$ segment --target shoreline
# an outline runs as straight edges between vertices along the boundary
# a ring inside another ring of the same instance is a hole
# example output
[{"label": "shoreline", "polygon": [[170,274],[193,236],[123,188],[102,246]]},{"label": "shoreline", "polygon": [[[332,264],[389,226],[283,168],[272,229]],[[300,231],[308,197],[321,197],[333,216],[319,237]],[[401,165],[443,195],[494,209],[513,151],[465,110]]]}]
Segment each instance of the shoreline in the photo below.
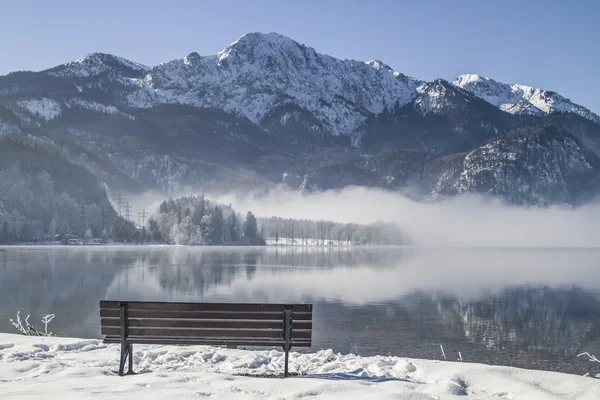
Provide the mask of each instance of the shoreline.
[{"label": "shoreline", "polygon": [[600,390],[600,380],[576,375],[470,363],[425,360],[388,356],[363,357],[351,354],[337,354],[328,349],[312,353],[290,353],[290,371],[300,375],[282,379],[275,379],[282,370],[283,352],[277,349],[267,350],[242,350],[203,346],[134,345],[134,369],[138,375],[120,377],[116,375],[120,349],[119,345],[106,345],[97,339],[25,336],[16,334],[0,333],[0,373],[3,389],[0,394],[10,398],[33,399],[53,397],[66,399],[83,397],[148,399],[172,397],[255,398],[269,399],[314,397],[336,399],[396,399],[400,398],[421,399],[451,399],[458,395],[465,395],[475,399],[506,398],[582,400],[596,398]]},{"label": "shoreline", "polygon": [[581,250],[600,251],[600,246],[475,246],[409,245],[325,245],[277,244],[255,245],[234,245],[228,244],[216,245],[202,244],[204,245],[184,244],[148,243],[118,243],[86,244],[63,244],[55,242],[39,243],[0,244],[0,252],[4,248],[29,248],[33,247],[48,248],[95,248],[118,247],[163,247],[176,248],[180,247],[191,248],[228,248],[232,249],[241,248],[294,248],[327,249],[374,249],[379,250],[394,249],[430,250],[435,251],[443,250],[452,251],[507,251],[576,251]]}]

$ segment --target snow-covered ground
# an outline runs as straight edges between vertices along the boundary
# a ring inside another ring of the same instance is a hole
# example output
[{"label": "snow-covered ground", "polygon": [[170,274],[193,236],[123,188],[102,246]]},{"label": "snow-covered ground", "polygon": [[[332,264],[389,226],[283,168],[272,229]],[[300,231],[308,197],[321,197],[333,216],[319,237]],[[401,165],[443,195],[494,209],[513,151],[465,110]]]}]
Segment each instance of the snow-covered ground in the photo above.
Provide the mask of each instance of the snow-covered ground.
[{"label": "snow-covered ground", "polygon": [[565,374],[466,363],[417,360],[383,356],[368,357],[334,354],[330,349],[308,354],[290,353],[290,370],[301,375],[284,379],[275,378],[282,372],[283,352],[276,350],[237,350],[203,346],[134,346],[134,368],[139,375],[120,377],[115,373],[118,368],[119,346],[102,344],[100,340],[88,339],[33,337],[0,333],[0,399],[80,399],[86,397],[120,399],[214,398],[271,399],[327,398],[340,399],[452,399],[461,394],[476,399],[600,399],[600,380]]},{"label": "snow-covered ground", "polygon": [[355,246],[351,241],[349,245],[348,242],[344,240],[330,240],[326,239],[322,240],[311,238],[306,239],[298,238],[279,237],[277,240],[274,238],[266,238],[265,242],[267,246],[304,246],[308,247],[321,246],[330,247],[332,246],[337,247],[341,246],[348,247]]}]

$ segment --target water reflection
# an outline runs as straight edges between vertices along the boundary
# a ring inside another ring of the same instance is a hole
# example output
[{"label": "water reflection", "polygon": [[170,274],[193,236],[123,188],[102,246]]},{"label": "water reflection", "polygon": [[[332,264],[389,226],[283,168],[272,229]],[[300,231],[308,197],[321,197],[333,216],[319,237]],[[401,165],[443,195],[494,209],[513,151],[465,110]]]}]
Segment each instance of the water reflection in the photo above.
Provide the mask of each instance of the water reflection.
[{"label": "water reflection", "polygon": [[443,344],[449,358],[456,358],[459,350],[466,360],[583,373],[596,366],[574,357],[581,351],[600,352],[600,307],[596,274],[599,252],[595,250],[493,250],[393,248],[361,249],[240,248],[157,247],[71,248],[0,248],[0,330],[10,332],[9,320],[19,310],[32,314],[34,322],[50,311],[57,314],[53,329],[63,336],[99,337],[98,299],[129,299],[171,301],[312,302],[315,306],[314,347],[367,355],[388,354],[427,358],[441,358],[439,345]]}]

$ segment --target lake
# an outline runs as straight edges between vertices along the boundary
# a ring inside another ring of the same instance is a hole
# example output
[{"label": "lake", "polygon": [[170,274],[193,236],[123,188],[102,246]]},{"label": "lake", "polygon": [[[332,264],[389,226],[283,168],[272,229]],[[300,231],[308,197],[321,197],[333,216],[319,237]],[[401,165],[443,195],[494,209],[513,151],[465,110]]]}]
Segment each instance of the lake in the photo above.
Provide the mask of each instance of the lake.
[{"label": "lake", "polygon": [[36,328],[41,326],[40,319],[49,312],[57,315],[49,327],[60,336],[100,338],[98,303],[101,299],[124,300],[247,302],[302,302],[314,304],[313,350],[330,348],[343,353],[395,355],[415,358],[442,359],[441,344],[448,360],[457,360],[459,351],[465,361],[578,373],[599,373],[600,365],[575,356],[584,351],[600,354],[600,249],[462,249],[418,248],[182,247],[177,246],[41,247],[0,247],[0,332],[15,332],[9,321],[20,310],[23,317],[29,314]]}]

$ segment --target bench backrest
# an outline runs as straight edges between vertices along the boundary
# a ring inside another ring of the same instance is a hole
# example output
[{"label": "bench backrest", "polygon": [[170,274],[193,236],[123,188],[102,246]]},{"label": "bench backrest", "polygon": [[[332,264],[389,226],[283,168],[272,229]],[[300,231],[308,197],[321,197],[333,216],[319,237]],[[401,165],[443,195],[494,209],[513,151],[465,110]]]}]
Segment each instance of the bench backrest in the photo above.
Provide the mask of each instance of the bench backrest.
[{"label": "bench backrest", "polygon": [[283,346],[285,342],[285,315],[290,316],[290,346],[310,346],[312,335],[312,304],[260,304],[238,303],[189,303],[100,301],[101,330],[106,342],[121,342],[122,323],[125,323],[125,335],[130,343],[183,344],[213,344],[269,346]]}]

